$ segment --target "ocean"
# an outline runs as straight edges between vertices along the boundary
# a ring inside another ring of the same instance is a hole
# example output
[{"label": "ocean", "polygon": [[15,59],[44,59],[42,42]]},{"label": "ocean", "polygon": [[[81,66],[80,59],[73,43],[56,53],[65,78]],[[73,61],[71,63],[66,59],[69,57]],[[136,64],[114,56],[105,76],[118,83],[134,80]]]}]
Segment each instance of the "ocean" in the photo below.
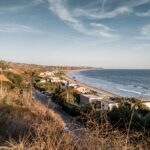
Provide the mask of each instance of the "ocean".
[{"label": "ocean", "polygon": [[99,88],[118,95],[127,97],[144,98],[150,98],[150,70],[117,70],[103,69],[101,70],[95,70],[77,71],[73,71],[68,73],[68,76],[72,78],[76,77],[76,80],[82,83],[84,83],[93,87]]}]

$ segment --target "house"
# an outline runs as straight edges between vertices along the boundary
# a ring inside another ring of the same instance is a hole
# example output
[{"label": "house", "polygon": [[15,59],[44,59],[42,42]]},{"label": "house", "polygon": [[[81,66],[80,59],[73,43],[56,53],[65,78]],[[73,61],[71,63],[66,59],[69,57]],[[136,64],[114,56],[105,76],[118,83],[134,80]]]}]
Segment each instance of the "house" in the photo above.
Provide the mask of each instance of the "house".
[{"label": "house", "polygon": [[144,105],[150,109],[150,100],[143,100],[142,103]]},{"label": "house", "polygon": [[105,110],[112,110],[113,107],[118,107],[119,105],[119,103],[111,100],[107,98],[105,98],[100,101],[101,103],[100,108],[98,109]]},{"label": "house", "polygon": [[95,101],[100,101],[102,98],[96,95],[90,94],[81,94],[80,97],[80,102],[81,106],[82,104],[95,103],[97,102]]},{"label": "house", "polygon": [[39,76],[41,77],[45,77],[45,73],[43,72],[41,72]]},{"label": "house", "polygon": [[45,72],[41,72],[39,76],[42,77],[53,77],[54,76],[54,72],[47,71]]},{"label": "house", "polygon": [[51,84],[52,83],[61,83],[61,79],[57,77],[50,77]]},{"label": "house", "polygon": [[102,96],[98,95],[85,94],[81,94],[80,97],[80,103],[81,105],[90,103],[93,104],[93,105],[95,109],[108,110],[112,110],[113,107],[118,107],[118,103],[119,104],[117,101],[113,101],[109,99],[111,98],[101,95]]},{"label": "house", "polygon": [[60,80],[60,78],[58,77],[53,76],[55,77],[50,77],[51,80]]},{"label": "house", "polygon": [[68,86],[68,87],[77,88],[78,85],[73,83],[69,83]]},{"label": "house", "polygon": [[77,91],[83,94],[85,94],[90,93],[90,89],[83,87],[77,87],[76,90]]},{"label": "house", "polygon": [[41,79],[40,82],[41,83],[46,83],[46,80],[45,79]]},{"label": "house", "polygon": [[61,83],[66,84],[68,82],[57,77],[50,77],[51,81],[51,83]]},{"label": "house", "polygon": [[47,71],[46,70],[45,75],[49,77],[54,76],[54,72],[51,72]]}]

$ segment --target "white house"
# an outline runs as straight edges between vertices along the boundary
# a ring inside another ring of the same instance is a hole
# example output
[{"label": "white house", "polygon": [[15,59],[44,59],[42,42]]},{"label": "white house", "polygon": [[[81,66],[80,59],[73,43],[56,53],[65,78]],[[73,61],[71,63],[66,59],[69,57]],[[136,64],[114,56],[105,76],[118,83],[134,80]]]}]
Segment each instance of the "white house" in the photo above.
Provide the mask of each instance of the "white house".
[{"label": "white house", "polygon": [[42,83],[46,83],[46,80],[45,79],[41,79],[40,82]]},{"label": "white house", "polygon": [[88,94],[81,94],[80,97],[80,101],[81,105],[84,104],[91,103],[95,103],[96,101],[100,101],[102,98],[96,95]]},{"label": "white house", "polygon": [[110,100],[109,97],[104,97],[103,95],[101,96],[97,95],[85,94],[82,95],[81,93],[80,98],[80,103],[81,105],[90,103],[94,105],[95,109],[108,110],[113,110],[111,109],[115,106],[116,107],[118,107],[118,103],[115,101]]},{"label": "white house", "polygon": [[54,76],[54,72],[51,72],[47,71],[46,70],[45,75],[49,77]]},{"label": "white house", "polygon": [[50,77],[51,81],[51,83],[62,83],[66,84],[67,82],[67,81],[59,79],[61,78],[55,77]]},{"label": "white house", "polygon": [[45,72],[41,72],[39,76],[42,77],[50,77],[54,76],[54,72],[47,71]]},{"label": "white house", "polygon": [[46,76],[45,75],[44,72],[41,72],[39,76],[42,77]]},{"label": "white house", "polygon": [[81,93],[84,94],[90,93],[90,89],[83,87],[77,87],[76,90]]},{"label": "white house", "polygon": [[103,110],[112,110],[113,107],[118,107],[119,105],[120,104],[116,102],[109,99],[103,98],[105,99],[103,99],[100,101],[101,103],[100,109]]},{"label": "white house", "polygon": [[78,85],[73,83],[69,83],[68,86],[70,87],[77,88]]},{"label": "white house", "polygon": [[60,80],[60,78],[58,77],[50,77],[51,80]]},{"label": "white house", "polygon": [[55,79],[51,80],[51,83],[62,83],[62,80],[58,79]]},{"label": "white house", "polygon": [[150,100],[144,100],[143,99],[142,104],[146,106],[150,109]]}]

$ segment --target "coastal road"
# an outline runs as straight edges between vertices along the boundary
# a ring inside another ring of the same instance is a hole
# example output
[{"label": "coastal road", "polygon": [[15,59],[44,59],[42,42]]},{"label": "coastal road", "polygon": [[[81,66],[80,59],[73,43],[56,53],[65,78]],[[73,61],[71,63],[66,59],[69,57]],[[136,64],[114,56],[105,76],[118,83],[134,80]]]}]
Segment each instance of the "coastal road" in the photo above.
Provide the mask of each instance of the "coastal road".
[{"label": "coastal road", "polygon": [[80,128],[78,124],[74,123],[74,118],[72,117],[62,110],[60,106],[51,101],[51,99],[47,98],[47,96],[43,94],[39,91],[38,90],[34,90],[33,95],[34,98],[38,100],[45,105],[51,109],[61,117],[65,124],[65,130],[71,131],[72,132],[76,132],[74,131]]}]

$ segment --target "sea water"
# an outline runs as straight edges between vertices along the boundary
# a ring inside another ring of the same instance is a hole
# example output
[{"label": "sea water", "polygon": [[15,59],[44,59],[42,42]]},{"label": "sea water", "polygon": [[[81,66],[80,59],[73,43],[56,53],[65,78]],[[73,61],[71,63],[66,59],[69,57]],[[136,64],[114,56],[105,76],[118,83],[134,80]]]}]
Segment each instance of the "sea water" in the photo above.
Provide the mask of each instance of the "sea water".
[{"label": "sea water", "polygon": [[127,97],[146,98],[150,98],[150,70],[117,70],[104,69],[100,70],[95,70],[77,71],[69,72],[68,75],[69,77],[74,78],[75,76],[76,80],[77,80],[93,87],[99,88],[118,95]]}]

